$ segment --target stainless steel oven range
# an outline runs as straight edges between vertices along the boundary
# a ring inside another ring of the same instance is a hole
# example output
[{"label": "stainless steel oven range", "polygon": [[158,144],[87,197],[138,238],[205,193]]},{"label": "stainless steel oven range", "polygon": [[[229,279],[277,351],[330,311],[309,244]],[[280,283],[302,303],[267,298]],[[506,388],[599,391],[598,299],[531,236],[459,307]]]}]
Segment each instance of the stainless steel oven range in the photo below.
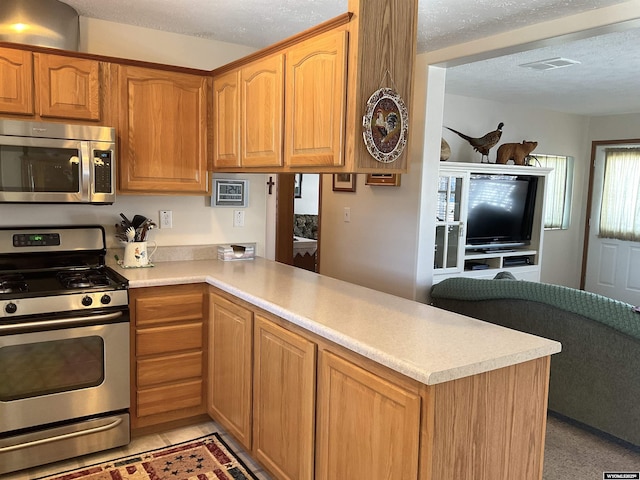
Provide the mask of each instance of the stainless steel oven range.
[{"label": "stainless steel oven range", "polygon": [[106,248],[104,229],[100,226],[58,227],[0,228],[0,474],[124,445],[130,442],[129,415],[129,321],[127,280],[105,264]]}]

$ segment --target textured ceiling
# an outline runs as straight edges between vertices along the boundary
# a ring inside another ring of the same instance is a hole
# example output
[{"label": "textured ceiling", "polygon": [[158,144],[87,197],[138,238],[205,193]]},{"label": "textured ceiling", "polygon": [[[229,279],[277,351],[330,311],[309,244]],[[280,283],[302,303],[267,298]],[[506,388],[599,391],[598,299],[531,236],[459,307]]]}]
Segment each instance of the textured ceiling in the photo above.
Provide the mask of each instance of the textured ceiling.
[{"label": "textured ceiling", "polygon": [[[343,13],[348,10],[348,0],[232,0],[60,0],[74,8],[82,16],[129,24],[262,48]],[[418,52],[424,52],[545,21],[615,4],[622,3],[621,0],[419,0],[418,15]]]},{"label": "textured ceiling", "polygon": [[[526,99],[534,99],[533,104],[571,113],[595,115],[640,111],[640,96],[633,91],[632,100],[633,74],[637,79],[640,68],[638,62],[639,38],[637,33],[627,33],[590,39],[574,44],[523,53],[513,58],[505,57],[475,64],[447,69],[447,90],[452,93],[524,104]],[[347,11],[347,0],[238,0],[231,1],[212,0],[60,0],[74,7],[81,16],[95,18],[261,48],[274,43]],[[624,2],[617,0],[419,0],[418,15],[418,51],[422,53],[542,22]],[[514,65],[557,56],[573,58],[582,62],[578,67],[542,72],[515,69]],[[618,94],[613,100],[606,100],[612,91]],[[600,95],[601,100],[593,100],[592,95]],[[614,83],[620,74],[621,85]],[[639,104],[633,104],[637,95]]]},{"label": "textured ceiling", "polygon": [[[528,105],[568,113],[584,115],[600,115],[634,113],[640,112],[640,29],[632,29],[510,55],[446,69],[446,92],[456,94],[515,104]],[[560,57],[580,62],[572,66],[542,71],[519,67],[523,64]]]}]

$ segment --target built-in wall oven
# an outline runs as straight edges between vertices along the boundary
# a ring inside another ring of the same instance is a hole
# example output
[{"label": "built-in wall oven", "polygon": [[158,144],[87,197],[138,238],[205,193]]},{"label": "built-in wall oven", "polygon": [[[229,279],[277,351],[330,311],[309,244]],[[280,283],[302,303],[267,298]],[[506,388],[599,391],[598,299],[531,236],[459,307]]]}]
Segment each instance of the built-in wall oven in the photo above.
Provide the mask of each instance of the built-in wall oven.
[{"label": "built-in wall oven", "polygon": [[106,247],[104,229],[99,226],[72,227],[0,228],[0,474],[127,444],[129,440],[129,317],[126,279],[105,264]]}]

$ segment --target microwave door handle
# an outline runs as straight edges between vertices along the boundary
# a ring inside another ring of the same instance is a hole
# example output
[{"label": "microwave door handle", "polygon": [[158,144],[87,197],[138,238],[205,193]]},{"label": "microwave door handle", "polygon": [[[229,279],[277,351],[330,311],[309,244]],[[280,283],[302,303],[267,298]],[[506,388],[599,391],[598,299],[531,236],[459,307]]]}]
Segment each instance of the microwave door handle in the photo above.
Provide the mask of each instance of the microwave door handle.
[{"label": "microwave door handle", "polygon": [[29,160],[28,163],[27,170],[28,178],[29,186],[28,184],[29,190],[29,192],[34,192],[35,190],[35,184],[34,173],[33,164],[31,160]]},{"label": "microwave door handle", "polygon": [[82,141],[79,145],[79,152],[81,156],[81,160],[80,165],[81,169],[80,173],[81,177],[81,195],[83,203],[91,201],[93,173],[92,171],[93,159],[93,151],[90,142]]}]

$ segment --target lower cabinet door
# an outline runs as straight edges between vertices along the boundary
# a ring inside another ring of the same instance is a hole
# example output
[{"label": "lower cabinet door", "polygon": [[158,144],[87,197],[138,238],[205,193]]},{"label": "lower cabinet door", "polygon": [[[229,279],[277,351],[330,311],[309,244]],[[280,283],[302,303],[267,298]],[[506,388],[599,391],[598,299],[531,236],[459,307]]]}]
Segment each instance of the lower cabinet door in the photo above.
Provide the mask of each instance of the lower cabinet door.
[{"label": "lower cabinet door", "polygon": [[420,415],[420,397],[360,367],[329,352],[323,351],[319,355],[318,410],[318,434],[316,480],[355,479],[384,479],[403,480],[416,479],[418,474],[418,458]]},{"label": "lower cabinet door", "polygon": [[209,372],[208,413],[224,427],[247,449],[251,451],[252,363],[252,334],[253,312],[214,294],[210,295],[209,356]]},{"label": "lower cabinet door", "polygon": [[256,315],[254,326],[254,433],[253,440],[255,457],[282,480],[313,480],[314,458],[314,436],[316,344],[283,328],[263,317]]}]

